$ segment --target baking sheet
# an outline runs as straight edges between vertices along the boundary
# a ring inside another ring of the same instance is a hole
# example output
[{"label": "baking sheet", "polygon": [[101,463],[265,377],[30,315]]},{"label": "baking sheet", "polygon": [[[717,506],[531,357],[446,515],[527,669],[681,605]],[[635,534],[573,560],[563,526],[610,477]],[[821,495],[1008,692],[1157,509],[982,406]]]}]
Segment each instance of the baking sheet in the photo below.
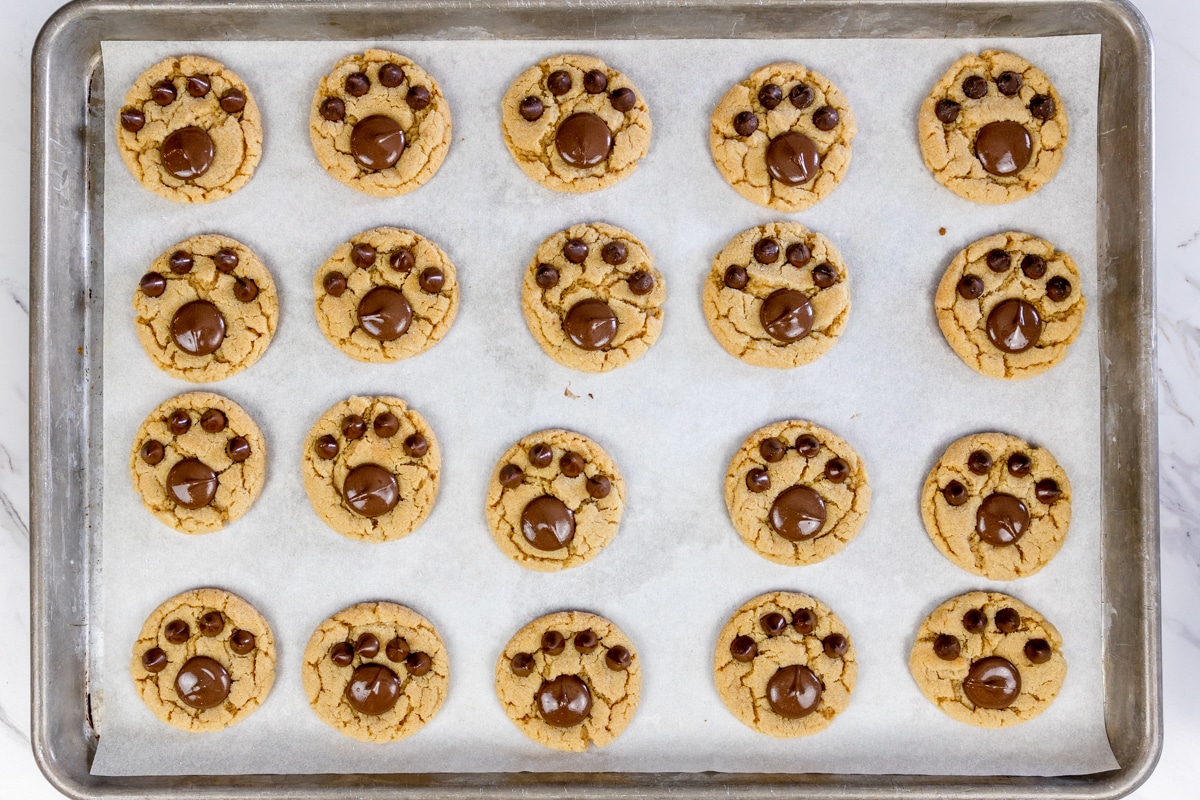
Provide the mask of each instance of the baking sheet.
[{"label": "baking sheet", "polygon": [[[1099,372],[1096,306],[1096,118],[1099,36],[1042,39],[575,42],[105,42],[106,107],[116,110],[137,73],[167,55],[194,51],[222,60],[250,84],[264,113],[265,153],[252,183],[229,199],[196,208],[169,203],[140,188],[127,173],[107,130],[105,202],[103,597],[104,642],[95,773],[112,775],[299,772],[638,771],[1079,774],[1116,767],[1104,733],[1101,639]],[[134,335],[129,295],[152,258],[182,238],[207,231],[227,233],[255,249],[275,275],[283,311],[275,340],[258,365],[210,388],[240,403],[260,424],[270,447],[267,487],[247,515],[220,533],[191,538],[166,529],[142,508],[126,473],[131,438],[145,415],[170,395],[196,388],[156,371]],[[963,53],[988,47],[1012,49],[1046,70],[1069,109],[1072,140],[1059,175],[1034,197],[1002,207],[974,206],[936,185],[922,164],[915,136],[915,111],[932,82]],[[1012,583],[980,581],[941,558],[923,531],[917,500],[925,475],[948,442],[971,431],[1005,430],[1051,448],[1072,479],[1072,531],[1058,557],[1038,575]],[[933,289],[953,254],[977,237],[1013,228],[1044,236],[1075,256],[1091,303],[1081,335],[1065,361],[1045,375],[1015,384],[985,379],[963,365],[944,343],[932,314]],[[850,268],[853,310],[839,345],[813,365],[786,372],[750,368],[724,353],[706,328],[698,299],[713,256],[737,231],[783,216],[797,220],[837,242]],[[597,377],[560,368],[537,348],[520,315],[519,278],[541,239],[570,224],[593,219],[628,228],[650,248],[669,288],[663,335],[643,360]],[[797,60],[826,74],[848,94],[860,126],[849,176],[827,200],[801,214],[780,215],[743,200],[724,184],[707,154],[708,115],[728,86],[773,60]],[[1069,670],[1063,691],[1045,715],[1012,730],[989,731],[956,724],[924,699],[907,671],[907,653],[919,621],[945,598],[978,587],[1010,592],[1042,611],[1063,633]],[[773,589],[801,590],[827,602],[848,625],[858,650],[859,680],[850,706],[827,731],[806,740],[773,740],[740,725],[722,705],[711,680],[712,643],[730,614],[748,598]],[[414,58],[438,79],[455,113],[455,139],[441,171],[423,188],[403,198],[371,199],[333,181],[316,162],[307,136],[307,110],[316,82],[340,56],[369,46],[387,46]],[[354,543],[325,528],[308,505],[298,467],[303,434],[325,409],[348,395],[398,393],[426,416],[444,447],[441,496],[430,519],[410,538],[383,545]],[[744,546],[728,521],[721,492],[726,464],[747,434],[765,423],[789,417],[809,418],[846,438],[866,460],[874,492],[866,526],[841,554],[816,566],[789,568],[769,563]],[[650,153],[633,177],[605,191],[575,198],[546,191],[520,174],[499,136],[499,97],[522,68],[550,54],[575,51],[595,54],[628,73],[648,100],[655,127]],[[340,608],[373,598],[410,604],[437,625],[451,654],[451,687],[441,713],[416,736],[390,745],[359,744],[324,726],[306,706],[299,659],[313,627]],[[266,615],[277,635],[279,664],[273,693],[253,716],[223,732],[193,736],[163,725],[140,703],[128,675],[129,650],[145,617],[169,595],[209,584],[244,595]],[[632,724],[611,747],[582,754],[561,754],[532,744],[509,723],[492,691],[496,656],[512,633],[534,616],[568,607],[596,611],[617,622],[636,643],[645,670],[641,704]],[[459,318],[444,341],[417,359],[381,367],[355,363],[327,343],[312,318],[311,275],[341,241],[384,223],[412,228],[441,244],[457,265],[463,299]],[[482,504],[494,462],[512,442],[532,431],[559,425],[595,438],[616,459],[628,483],[628,508],[615,542],[588,565],[551,576],[524,570],[499,553],[486,529]]]}]

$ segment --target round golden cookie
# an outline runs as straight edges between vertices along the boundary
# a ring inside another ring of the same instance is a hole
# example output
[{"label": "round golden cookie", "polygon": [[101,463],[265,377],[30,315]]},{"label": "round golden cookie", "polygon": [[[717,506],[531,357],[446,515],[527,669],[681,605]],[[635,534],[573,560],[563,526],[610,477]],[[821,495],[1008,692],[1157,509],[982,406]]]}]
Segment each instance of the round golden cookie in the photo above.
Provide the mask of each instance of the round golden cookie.
[{"label": "round golden cookie", "polygon": [[1031,446],[1020,438],[1002,433],[983,433],[966,436],[951,444],[930,472],[921,494],[921,511],[926,531],[937,548],[953,563],[971,573],[994,580],[1011,580],[1032,575],[1046,565],[1059,551],[1067,536],[1071,515],[1071,489],[1066,473],[1047,449]]},{"label": "round golden cookie", "polygon": [[1006,232],[977,240],[958,253],[944,273],[935,295],[935,309],[940,329],[953,350],[969,366],[985,376],[1006,379],[1024,379],[1044,372],[1066,358],[1069,345],[1079,336],[1086,307],[1080,275],[1072,258],[1045,240],[1021,232]]},{"label": "round golden cookie", "polygon": [[555,750],[579,752],[587,751],[590,744],[603,748],[616,739],[629,724],[640,700],[641,680],[640,658],[631,641],[611,620],[581,610],[552,613],[531,621],[512,637],[497,660],[495,690],[505,712],[522,733],[536,743]]},{"label": "round golden cookie", "polygon": [[236,74],[217,61],[194,55],[167,58],[143,72],[126,94],[125,104],[116,115],[116,142],[123,161],[142,186],[167,199],[183,203],[206,203],[228,196],[249,182],[261,157],[263,135],[259,110],[249,89]]},{"label": "round golden cookie", "polygon": [[344,609],[320,624],[311,636],[303,657],[302,682],[311,707],[321,720],[344,735],[367,742],[385,743],[403,739],[418,731],[436,715],[448,692],[449,660],[445,645],[432,623],[413,610],[391,602],[367,602]]},{"label": "round golden cookie", "polygon": [[202,588],[184,592],[162,603],[146,620],[134,645],[131,663],[131,677],[142,700],[162,721],[182,730],[194,732],[214,731],[233,725],[251,713],[265,700],[273,684],[276,659],[274,638],[267,622],[248,602],[233,594],[216,588]]},{"label": "round golden cookie", "polygon": [[726,93],[712,113],[709,140],[713,160],[724,179],[743,197],[762,206],[785,212],[803,211],[819,202],[836,188],[848,170],[857,126],[846,96],[823,75],[796,63],[783,62],[763,66]]},{"label": "round golden cookie", "polygon": [[587,372],[605,372],[625,365],[643,356],[661,334],[666,289],[664,280],[646,247],[626,230],[599,222],[577,225],[549,236],[539,247],[524,276],[522,286],[523,311],[528,328],[543,350],[560,365]]},{"label": "round golden cookie", "polygon": [[1055,627],[1029,606],[1006,594],[977,591],[954,597],[939,606],[921,624],[910,654],[909,668],[921,692],[942,711],[959,722],[986,728],[1002,728],[1026,722],[1046,710],[1060,691],[1067,672],[1062,640]]},{"label": "round golden cookie", "polygon": [[742,723],[759,732],[782,739],[812,735],[826,729],[849,704],[857,677],[856,652],[846,626],[825,604],[807,595],[793,592],[770,592],[752,599],[737,610],[718,636],[714,659],[714,679],[723,703]]},{"label": "round golden cookie", "polygon": [[279,317],[279,298],[270,272],[247,246],[227,236],[210,234],[194,236],[172,246],[155,259],[133,295],[136,331],[144,350],[158,368],[175,377],[194,382],[216,382],[235,374],[255,363],[265,352],[272,339]]},{"label": "round golden cookie", "polygon": [[393,541],[409,535],[425,521],[434,506],[440,482],[440,451],[434,434],[423,417],[399,398],[387,396],[354,396],[329,408],[311,428],[305,439],[301,468],[305,487],[313,509],[329,527],[348,538],[371,542]]},{"label": "round golden cookie", "polygon": [[374,363],[393,362],[424,353],[444,337],[458,315],[459,289],[454,266],[444,252],[431,241],[410,230],[382,226],[355,236],[339,246],[314,276],[315,314],[320,328],[330,342],[355,360]]},{"label": "round golden cookie", "polygon": [[266,472],[266,450],[264,437],[250,416],[236,403],[210,392],[190,392],[166,400],[147,416],[136,433],[130,457],[130,471],[133,485],[146,508],[165,524],[185,534],[213,533],[245,514],[262,490]]},{"label": "round golden cookie", "polygon": [[714,259],[712,270],[704,284],[702,301],[705,317],[715,338],[727,352],[751,365],[784,369],[811,363],[832,348],[845,327],[850,309],[850,294],[846,264],[834,244],[821,234],[811,232],[798,223],[776,222],[749,229],[736,235]]},{"label": "round golden cookie", "polygon": [[625,483],[615,463],[599,445],[585,436],[559,428],[532,433],[510,448],[498,462],[489,485],[485,513],[493,538],[504,554],[526,568],[548,572],[574,567],[593,559],[616,535],[624,509]]},{"label": "round golden cookie", "polygon": [[983,204],[1002,204],[1029,196],[1054,177],[1061,164],[1068,139],[1068,122],[1064,103],[1045,73],[1016,55],[995,49],[962,57],[938,80],[918,112],[918,133],[924,162],[937,181],[964,199]]},{"label": "round golden cookie", "polygon": [[516,77],[502,99],[501,116],[504,141],[521,171],[543,186],[559,192],[580,193],[601,190],[629,177],[649,149],[652,125],[644,97],[626,76],[593,56],[566,54],[549,57]]},{"label": "round golden cookie", "polygon": [[871,492],[866,467],[848,443],[824,428],[804,420],[788,420],[768,425],[749,435],[730,463],[725,482],[725,498],[731,521],[747,545],[767,559],[790,567],[818,563],[840,552],[862,527],[870,504]]},{"label": "round golden cookie", "polygon": [[448,102],[434,78],[405,56],[379,49],[372,49],[340,59],[320,82],[313,98],[310,116],[310,137],[319,163],[336,179],[360,192],[379,197],[394,197],[413,191],[431,179],[443,163],[452,138],[452,121]]}]

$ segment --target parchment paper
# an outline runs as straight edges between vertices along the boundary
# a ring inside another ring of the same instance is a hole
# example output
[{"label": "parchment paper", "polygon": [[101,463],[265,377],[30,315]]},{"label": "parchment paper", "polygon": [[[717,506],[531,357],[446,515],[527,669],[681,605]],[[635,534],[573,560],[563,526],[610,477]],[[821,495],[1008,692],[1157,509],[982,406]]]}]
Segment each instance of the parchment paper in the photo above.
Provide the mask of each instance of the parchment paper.
[{"label": "parchment paper", "polygon": [[[93,770],[100,774],[548,770],[1048,774],[1086,773],[1115,767],[1102,720],[1100,529],[1100,406],[1096,256],[1096,118],[1099,36],[1026,40],[258,42],[109,42],[103,48],[108,122],[138,73],[166,55],[197,52],[222,60],[250,84],[264,112],[265,152],[254,180],[231,198],[200,207],[172,204],[139,187],[126,170],[107,131],[105,195],[103,677],[94,683],[101,735]],[[773,60],[798,60],[828,75],[849,97],[860,125],[848,177],[826,201],[792,218],[833,238],[849,265],[853,308],[842,340],[819,362],[789,372],[752,368],[724,353],[704,325],[699,291],[716,252],[738,231],[782,216],[743,200],[718,176],[707,146],[709,114],[728,86]],[[963,52],[1009,48],[1041,66],[1055,81],[1070,111],[1070,142],[1060,174],[1036,196],[1003,207],[973,205],[939,186],[923,167],[915,132],[916,109],[931,85]],[[1071,533],[1056,560],[1034,577],[1008,583],[981,581],[947,562],[927,539],[919,514],[919,492],[930,466],[955,437],[994,428],[1049,446],[1069,474],[1074,493]],[[955,252],[978,237],[1009,229],[1030,230],[1075,255],[1090,303],[1082,333],[1064,362],[1039,378],[1009,383],[980,377],[957,359],[936,329],[933,290]],[[519,278],[543,237],[571,224],[594,219],[626,227],[648,245],[668,283],[664,332],[644,359],[610,374],[587,375],[559,367],[538,348],[521,319]],[[280,287],[282,314],[275,340],[259,364],[222,383],[196,387],[167,377],[146,358],[135,337],[130,297],[151,259],[179,240],[209,231],[232,235],[260,254]],[[946,598],[979,587],[1012,593],[1042,612],[1063,634],[1070,673],[1055,704],[1034,722],[1000,731],[971,728],[947,718],[922,696],[906,668],[909,648],[921,619]],[[397,393],[426,415],[443,446],[442,494],[428,522],[405,540],[383,545],[355,543],[326,528],[309,507],[299,474],[300,446],[309,427],[330,404],[361,393]],[[745,547],[729,522],[721,493],[727,463],[746,436],[761,425],[789,417],[809,418],[845,437],[866,460],[874,499],[865,528],[841,555],[797,569],[773,565]],[[415,59],[438,79],[453,109],[455,133],[446,163],[427,185],[405,197],[381,200],[359,194],[328,177],[313,156],[306,125],[313,88],[337,58],[369,46],[388,46]],[[433,722],[407,741],[381,746],[354,742],[321,723],[308,707],[300,679],[300,655],[315,625],[345,606],[375,598],[407,603],[434,622],[447,643],[452,666],[448,700]],[[648,100],[655,126],[650,152],[635,175],[613,188],[580,197],[557,194],[533,184],[515,166],[500,137],[499,100],[514,75],[543,57],[572,50],[595,54],[629,74]],[[742,726],[722,705],[712,681],[716,635],[736,608],[759,592],[800,590],[826,601],[848,625],[859,654],[859,681],[849,707],[826,732],[806,739],[775,740]],[[212,585],[242,594],[266,615],[278,640],[277,683],[262,708],[232,729],[196,736],[162,725],[139,700],[127,671],[133,642],[147,614],[177,591]],[[644,688],[634,721],[612,746],[582,754],[559,754],[528,741],[506,718],[493,692],[494,663],[507,638],[535,615],[575,607],[611,617],[635,641],[644,668]],[[322,338],[312,312],[311,275],[340,242],[377,224],[412,228],[442,245],[458,268],[462,295],[460,316],[444,341],[420,357],[384,367],[355,363]],[[628,483],[628,508],[615,541],[588,565],[558,574],[528,572],[501,554],[486,531],[485,487],[498,456],[520,436],[557,425],[594,437],[615,458]],[[198,387],[225,394],[251,412],[269,441],[269,471],[263,495],[242,519],[215,534],[188,537],[164,527],[141,506],[126,469],[133,436],[143,417],[165,398]]]}]

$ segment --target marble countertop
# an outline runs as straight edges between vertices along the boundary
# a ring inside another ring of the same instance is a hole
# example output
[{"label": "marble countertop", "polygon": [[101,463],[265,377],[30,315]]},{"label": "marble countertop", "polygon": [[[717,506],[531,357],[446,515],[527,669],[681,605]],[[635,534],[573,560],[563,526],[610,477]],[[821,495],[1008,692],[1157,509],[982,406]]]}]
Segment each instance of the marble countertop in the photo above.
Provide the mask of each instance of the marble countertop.
[{"label": "marble countertop", "polygon": [[[1200,125],[1200,3],[1184,0],[1135,0],[1154,32],[1156,87],[1157,225],[1161,527],[1165,745],[1159,766],[1149,781],[1132,796],[1140,800],[1196,797],[1196,755],[1200,748],[1200,634],[1200,526],[1200,206],[1200,148],[1195,145],[1195,131]],[[0,128],[0,160],[9,190],[0,194],[0,267],[0,598],[0,635],[12,644],[0,650],[0,771],[5,795],[33,800],[60,797],[42,777],[33,760],[29,740],[29,603],[28,416],[29,396],[27,347],[29,312],[28,234],[30,59],[36,33],[61,0],[9,0],[6,26],[0,26],[0,106],[16,113],[19,119]]]}]

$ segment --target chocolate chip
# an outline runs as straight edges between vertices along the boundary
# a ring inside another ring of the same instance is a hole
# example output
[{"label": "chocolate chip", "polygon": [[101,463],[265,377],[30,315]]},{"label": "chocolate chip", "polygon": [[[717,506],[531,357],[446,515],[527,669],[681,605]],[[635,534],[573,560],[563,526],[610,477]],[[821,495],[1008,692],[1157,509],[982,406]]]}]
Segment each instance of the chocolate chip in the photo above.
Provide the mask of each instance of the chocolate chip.
[{"label": "chocolate chip", "polygon": [[237,267],[240,260],[238,254],[235,250],[228,248],[221,248],[212,258],[215,266],[218,271],[227,274]]},{"label": "chocolate chip", "polygon": [[401,272],[410,272],[415,266],[415,260],[411,252],[403,249],[392,254],[389,258],[389,265],[393,270]]},{"label": "chocolate chip", "polygon": [[611,241],[603,246],[601,253],[602,260],[606,263],[614,266],[622,264],[627,260],[628,253],[626,247],[622,242],[616,241]]},{"label": "chocolate chip", "polygon": [[445,276],[442,270],[437,267],[429,267],[422,271],[419,277],[419,284],[422,290],[431,294],[435,294],[441,291],[445,284]]},{"label": "chocolate chip", "polygon": [[589,248],[587,244],[579,239],[571,239],[565,243],[562,249],[563,256],[570,262],[574,264],[582,263],[587,257],[589,252]]},{"label": "chocolate chip", "polygon": [[320,458],[324,460],[330,460],[336,457],[340,449],[338,442],[332,435],[323,435],[316,440],[314,447],[315,451]]},{"label": "chocolate chip", "polygon": [[392,412],[386,411],[373,418],[372,426],[376,435],[382,438],[389,438],[395,435],[399,431],[400,423],[399,419]]},{"label": "chocolate chip", "polygon": [[1050,660],[1052,656],[1052,649],[1049,643],[1043,638],[1029,640],[1024,647],[1024,652],[1028,660],[1034,664],[1043,664]]},{"label": "chocolate chip", "polygon": [[156,298],[160,296],[164,293],[166,286],[166,279],[160,273],[154,272],[148,272],[140,279],[139,286],[140,291],[147,296]]},{"label": "chocolate chip", "polygon": [[346,642],[339,642],[332,646],[329,653],[331,662],[337,666],[342,667],[348,666],[352,663],[354,656],[353,646]]},{"label": "chocolate chip", "polygon": [[245,94],[242,90],[235,88],[229,88],[221,97],[219,101],[220,106],[227,114],[235,114],[240,112],[245,108],[246,102],[246,98]]},{"label": "chocolate chip", "polygon": [[824,653],[831,658],[839,658],[845,655],[848,651],[849,644],[845,636],[839,633],[831,633],[822,640]]},{"label": "chocolate chip", "polygon": [[583,471],[585,466],[585,462],[582,456],[574,452],[566,452],[560,459],[559,466],[563,475],[569,478],[573,478],[579,476]]},{"label": "chocolate chip", "polygon": [[573,638],[573,643],[576,650],[581,653],[586,654],[593,652],[599,646],[599,638],[590,628],[575,634]]},{"label": "chocolate chip", "polygon": [[781,88],[773,83],[770,83],[763,86],[758,93],[758,101],[765,109],[770,110],[774,109],[782,102],[783,96]]},{"label": "chocolate chip", "polygon": [[608,81],[607,76],[602,72],[598,70],[591,70],[584,74],[583,83],[585,91],[589,94],[598,94],[603,92],[607,89]]},{"label": "chocolate chip", "polygon": [[135,133],[141,130],[145,123],[145,116],[140,110],[130,107],[126,107],[120,111],[120,122],[123,128],[131,133]]},{"label": "chocolate chip", "polygon": [[187,274],[193,268],[194,260],[190,253],[183,251],[175,251],[169,258],[169,265],[172,272],[176,274]]},{"label": "chocolate chip", "polygon": [[161,672],[167,666],[168,662],[167,656],[162,649],[156,647],[148,650],[142,655],[142,665],[148,672],[155,673]]},{"label": "chocolate chip", "polygon": [[813,103],[815,98],[815,93],[812,87],[804,83],[800,83],[793,87],[789,93],[789,100],[794,107],[798,109],[805,109]]},{"label": "chocolate chip", "polygon": [[1028,455],[1021,453],[1014,453],[1007,458],[1007,468],[1009,473],[1015,477],[1024,477],[1028,475],[1032,468],[1032,462]]},{"label": "chocolate chip", "polygon": [[788,246],[786,253],[786,260],[792,265],[798,268],[805,266],[811,258],[811,251],[807,244],[803,242],[798,242]]},{"label": "chocolate chip", "polygon": [[747,472],[745,481],[747,487],[751,492],[760,493],[769,489],[771,484],[770,478],[766,470],[761,468],[753,468]]},{"label": "chocolate chip", "polygon": [[986,628],[988,620],[985,613],[979,609],[969,609],[963,616],[962,622],[965,630],[971,633],[982,633]]},{"label": "chocolate chip", "polygon": [[201,634],[207,637],[213,637],[218,635],[224,630],[226,622],[224,616],[218,611],[214,610],[205,613],[199,620],[198,627]]},{"label": "chocolate chip", "polygon": [[529,653],[522,652],[514,655],[510,662],[510,669],[513,674],[519,677],[526,677],[532,673],[535,665],[534,657]]},{"label": "chocolate chip", "polygon": [[983,293],[985,287],[981,277],[974,275],[967,274],[962,276],[957,285],[957,292],[963,299],[970,300],[974,300],[980,297]]},{"label": "chocolate chip", "polygon": [[200,421],[201,428],[205,431],[211,433],[218,433],[225,429],[227,422],[227,417],[220,409],[211,408],[206,410],[201,414]]},{"label": "chocolate chip", "polygon": [[326,292],[333,297],[340,297],[345,291],[347,287],[346,277],[341,273],[336,271],[332,271],[325,275],[323,281],[323,286]]},{"label": "chocolate chip", "polygon": [[345,102],[339,98],[327,98],[322,103],[320,107],[320,116],[327,121],[336,122],[343,120],[345,113]]},{"label": "chocolate chip", "polygon": [[610,103],[615,110],[624,113],[633,109],[636,104],[636,95],[630,88],[620,88],[613,91],[609,97]]},{"label": "chocolate chip", "polygon": [[595,499],[602,499],[608,496],[611,491],[611,483],[609,479],[601,474],[597,476],[589,477],[586,484],[586,489],[589,495]]},{"label": "chocolate chip", "polygon": [[389,641],[385,647],[386,658],[394,663],[403,663],[411,653],[410,647],[407,641],[402,637],[394,637]]},{"label": "chocolate chip", "polygon": [[814,612],[810,609],[797,609],[793,614],[793,627],[800,633],[806,635],[812,633],[816,626],[817,622],[817,618]]},{"label": "chocolate chip", "polygon": [[349,75],[345,78],[344,85],[345,91],[353,97],[360,97],[366,95],[370,88],[370,80],[364,73],[356,72]]},{"label": "chocolate chip", "polygon": [[1070,295],[1071,289],[1071,285],[1068,280],[1060,276],[1056,276],[1048,281],[1046,287],[1047,295],[1049,299],[1055,302],[1060,302],[1066,299]]},{"label": "chocolate chip", "polygon": [[933,648],[936,656],[941,660],[950,661],[957,659],[961,651],[961,646],[959,640],[954,636],[947,634],[939,634],[934,641]]},{"label": "chocolate chip", "polygon": [[935,107],[935,115],[939,121],[945,124],[952,124],[956,122],[961,112],[961,105],[953,100],[947,99],[943,99],[938,101]]},{"label": "chocolate chip", "polygon": [[748,283],[748,276],[747,272],[742,266],[732,265],[725,270],[723,281],[726,287],[737,290],[744,289]]},{"label": "chocolate chip", "polygon": [[636,295],[641,296],[648,294],[653,290],[655,283],[655,279],[650,273],[639,270],[629,277],[627,282],[631,292]]},{"label": "chocolate chip", "polygon": [[1021,261],[1021,267],[1022,271],[1027,278],[1034,279],[1040,279],[1045,275],[1047,266],[1043,257],[1032,254],[1026,254]]},{"label": "chocolate chip", "polygon": [[999,90],[1004,96],[1011,96],[1017,94],[1023,86],[1023,80],[1019,74],[1011,71],[1004,71],[996,79],[996,83]]},{"label": "chocolate chip", "polygon": [[374,634],[368,632],[361,634],[355,643],[354,647],[359,656],[366,658],[373,658],[380,652],[380,643],[378,639]]},{"label": "chocolate chip", "polygon": [[605,656],[605,664],[610,670],[617,671],[624,671],[631,665],[632,659],[631,654],[627,648],[621,645],[616,645],[609,650]]},{"label": "chocolate chip", "polygon": [[836,127],[840,119],[838,112],[833,108],[829,106],[824,106],[817,109],[813,114],[813,125],[822,131],[830,131]]},{"label": "chocolate chip", "polygon": [[431,102],[431,94],[427,88],[420,86],[412,86],[408,91],[405,99],[407,104],[412,110],[417,111],[425,109]]},{"label": "chocolate chip", "polygon": [[777,636],[783,633],[787,626],[787,622],[783,615],[777,612],[770,612],[760,617],[760,624],[764,632],[769,636]]},{"label": "chocolate chip", "polygon": [[967,462],[968,469],[973,473],[979,475],[986,475],[990,470],[993,464],[992,458],[986,451],[978,450],[971,453]]},{"label": "chocolate chip", "polygon": [[185,411],[180,409],[171,413],[167,419],[167,424],[171,433],[178,436],[187,433],[190,428],[192,423],[189,414]]},{"label": "chocolate chip", "polygon": [[519,467],[512,463],[504,465],[500,470],[498,478],[501,485],[505,488],[511,489],[521,485],[524,478],[524,471]]},{"label": "chocolate chip", "polygon": [[191,634],[189,626],[184,620],[176,619],[169,622],[164,629],[164,636],[171,644],[183,644],[189,639]]},{"label": "chocolate chip", "polygon": [[733,127],[737,134],[744,137],[752,135],[758,128],[758,120],[756,115],[752,111],[744,110],[735,115],[733,122]]},{"label": "chocolate chip", "polygon": [[235,436],[228,441],[226,448],[226,453],[234,463],[240,463],[245,461],[250,457],[251,451],[248,441],[243,436]]},{"label": "chocolate chip", "polygon": [[1037,119],[1044,121],[1051,119],[1055,115],[1056,107],[1055,102],[1052,97],[1047,95],[1038,94],[1031,98],[1029,105],[1029,109],[1032,116]]},{"label": "chocolate chip", "polygon": [[378,79],[381,85],[388,88],[393,88],[400,85],[404,81],[405,74],[403,70],[399,65],[388,63],[380,67],[378,71]]},{"label": "chocolate chip", "polygon": [[561,96],[570,90],[572,83],[571,75],[567,72],[562,70],[557,70],[549,75],[547,79],[547,87],[551,93],[557,96]]},{"label": "chocolate chip", "polygon": [[532,465],[539,468],[543,468],[549,465],[553,459],[553,452],[551,447],[544,443],[537,443],[529,448],[528,457]]},{"label": "chocolate chip", "polygon": [[963,81],[962,88],[965,95],[971,99],[979,99],[986,95],[987,91],[987,81],[981,76],[974,75],[967,78]]},{"label": "chocolate chip", "polygon": [[256,638],[254,634],[243,629],[236,629],[232,634],[230,638],[230,646],[234,653],[238,655],[247,655],[255,649],[256,645]]},{"label": "chocolate chip", "polygon": [[211,81],[208,75],[199,74],[190,76],[186,79],[186,88],[189,95],[198,98],[202,98],[208,94],[211,89]]},{"label": "chocolate chip", "polygon": [[1062,496],[1062,492],[1057,482],[1051,478],[1046,478],[1037,482],[1035,486],[1035,495],[1038,501],[1044,504],[1049,505],[1055,502]]},{"label": "chocolate chip", "polygon": [[762,238],[755,243],[753,250],[755,259],[761,263],[766,264],[774,263],[779,258],[780,252],[780,246],[774,239],[768,238]]},{"label": "chocolate chip", "polygon": [[758,650],[757,645],[753,638],[747,635],[741,635],[734,638],[730,645],[730,652],[732,657],[736,660],[743,663],[751,661],[757,654]]},{"label": "chocolate chip", "polygon": [[765,439],[760,443],[759,448],[760,455],[769,463],[775,463],[781,460],[784,456],[787,448],[783,441],[774,437],[770,437]]},{"label": "chocolate chip", "polygon": [[520,101],[519,108],[519,113],[524,120],[532,122],[540,119],[544,112],[544,106],[541,100],[534,96],[527,96]]},{"label": "chocolate chip", "polygon": [[159,464],[163,459],[165,455],[165,449],[163,445],[156,440],[147,440],[140,450],[140,455],[144,462],[152,466]]},{"label": "chocolate chip", "polygon": [[353,245],[350,256],[353,263],[360,268],[369,268],[374,265],[377,254],[376,249],[371,245],[367,243],[358,243]]},{"label": "chocolate chip", "polygon": [[986,253],[986,262],[989,269],[994,272],[999,273],[1007,271],[1011,265],[1011,258],[1009,254],[1001,249],[992,249]]},{"label": "chocolate chip", "polygon": [[536,268],[535,277],[535,283],[540,287],[544,289],[550,289],[557,285],[559,281],[559,272],[555,267],[549,264],[542,263]]},{"label": "chocolate chip", "polygon": [[367,430],[365,421],[360,415],[352,414],[345,417],[342,422],[342,432],[344,437],[349,440],[353,441],[361,438],[365,435]]},{"label": "chocolate chip", "polygon": [[809,434],[801,434],[796,438],[795,446],[798,452],[807,458],[813,457],[819,453],[820,447],[819,441],[813,436]]},{"label": "chocolate chip", "polygon": [[403,445],[406,452],[410,457],[417,458],[423,457],[428,451],[429,447],[428,440],[421,433],[414,433],[406,438]]},{"label": "chocolate chip", "polygon": [[257,298],[259,291],[257,285],[251,278],[235,278],[235,283],[233,291],[235,298],[241,302],[248,303],[253,301]]},{"label": "chocolate chip", "polygon": [[154,102],[161,106],[166,106],[171,104],[176,99],[177,93],[172,81],[168,80],[164,80],[152,86],[152,98]]},{"label": "chocolate chip", "polygon": [[828,288],[837,283],[838,275],[831,265],[824,263],[813,268],[812,273],[812,277],[815,285],[819,288]]},{"label": "chocolate chip", "polygon": [[997,612],[994,619],[997,628],[1004,633],[1013,633],[1020,629],[1021,625],[1021,619],[1020,615],[1015,609],[1009,608],[1004,608]]},{"label": "chocolate chip", "polygon": [[951,480],[942,490],[943,497],[949,505],[957,507],[965,504],[969,498],[969,493],[963,484],[956,480]]},{"label": "chocolate chip", "polygon": [[824,469],[825,477],[833,483],[841,483],[845,481],[849,475],[850,471],[849,464],[843,459],[839,457],[835,457],[826,462]]},{"label": "chocolate chip", "polygon": [[558,631],[551,630],[544,633],[541,639],[541,650],[546,653],[553,656],[561,654],[565,648],[566,641],[564,636]]}]

